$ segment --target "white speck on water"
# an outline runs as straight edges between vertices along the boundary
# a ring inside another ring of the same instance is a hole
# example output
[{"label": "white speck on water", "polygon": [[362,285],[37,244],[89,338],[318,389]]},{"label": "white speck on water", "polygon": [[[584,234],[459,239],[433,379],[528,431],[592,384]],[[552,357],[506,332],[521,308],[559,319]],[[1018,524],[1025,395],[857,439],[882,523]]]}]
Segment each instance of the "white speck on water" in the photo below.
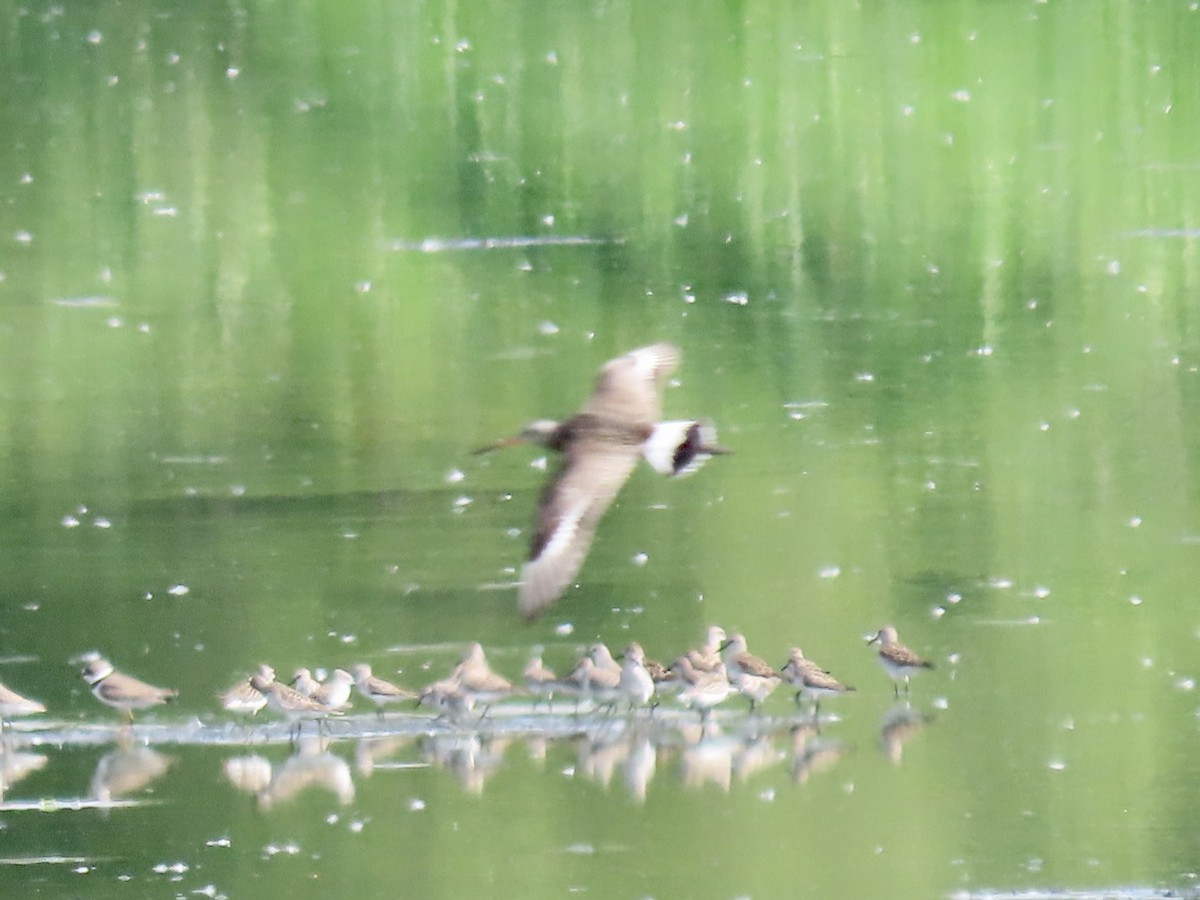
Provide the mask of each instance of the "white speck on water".
[{"label": "white speck on water", "polygon": [[120,317],[111,317],[106,320],[107,326],[114,329],[122,327],[124,323]]},{"label": "white speck on water", "polygon": [[682,120],[676,120],[676,121],[668,123],[667,126],[670,130],[681,131],[686,130],[688,126],[686,122]]},{"label": "white speck on water", "polygon": [[157,874],[165,874],[169,873],[176,874],[182,874],[188,871],[190,867],[185,863],[181,861],[173,863],[159,863],[152,867],[152,871]]},{"label": "white speck on water", "polygon": [[1195,689],[1196,683],[1195,679],[1190,677],[1181,677],[1175,681],[1175,686],[1178,690],[1187,691],[1191,691]]},{"label": "white speck on water", "polygon": [[647,564],[648,560],[648,555],[643,552],[638,552],[633,555],[631,561],[634,565],[643,566]]},{"label": "white speck on water", "polygon": [[230,495],[236,497],[241,497],[245,495],[247,489],[244,484],[235,484],[230,486]]},{"label": "white speck on water", "polygon": [[33,183],[34,177],[31,173],[25,172],[20,176],[19,180],[19,184],[25,185]]},{"label": "white speck on water", "polygon": [[1149,657],[1144,657],[1140,660],[1142,667],[1147,669],[1153,667],[1153,659]]},{"label": "white speck on water", "polygon": [[948,655],[946,660],[952,665],[957,665],[960,661],[961,657],[960,653],[955,652]]},{"label": "white speck on water", "polygon": [[356,540],[359,536],[358,532],[352,531],[346,531],[342,533],[342,538],[349,540]]},{"label": "white speck on water", "polygon": [[454,501],[454,506],[457,508],[463,508],[473,504],[473,498],[465,495],[459,495]]},{"label": "white speck on water", "polygon": [[875,374],[868,372],[861,372],[855,374],[854,378],[856,382],[863,383],[873,383],[875,380]]},{"label": "white speck on water", "polygon": [[917,44],[921,42],[921,36],[919,32],[912,32],[909,37],[909,42],[912,44]]},{"label": "white speck on water", "polygon": [[1128,527],[1134,528],[1140,527],[1143,521],[1140,516],[1134,516],[1129,519],[1128,523]]},{"label": "white speck on water", "polygon": [[834,565],[828,565],[818,569],[818,577],[822,579],[830,579],[839,577],[841,573],[840,566]]},{"label": "white speck on water", "polygon": [[933,708],[944,711],[949,708],[948,698],[944,696],[938,696],[932,702]]},{"label": "white speck on water", "polygon": [[743,291],[738,292],[732,292],[723,296],[722,299],[724,302],[739,306],[747,306],[749,301],[748,293]]},{"label": "white speck on water", "polygon": [[325,819],[326,824],[335,824],[339,821],[339,817],[337,813],[332,813],[327,815]]},{"label": "white speck on water", "polygon": [[540,334],[544,336],[551,336],[556,335],[561,331],[558,325],[551,321],[547,320],[540,323],[537,327]]},{"label": "white speck on water", "polygon": [[574,625],[571,623],[561,623],[556,625],[554,631],[557,636],[562,637],[571,636],[574,632]]},{"label": "white speck on water", "polygon": [[173,596],[185,596],[190,592],[190,588],[186,585],[181,583],[172,584],[168,589],[168,593]]},{"label": "white speck on water", "polygon": [[1010,589],[1013,585],[1012,579],[1003,577],[994,577],[989,580],[989,586],[995,589]]},{"label": "white speck on water", "polygon": [[1065,761],[1056,759],[1050,761],[1048,764],[1048,768],[1054,771],[1063,771],[1067,768]]},{"label": "white speck on water", "polygon": [[765,802],[773,802],[776,796],[774,788],[767,788],[759,794],[759,798]]},{"label": "white speck on water", "polygon": [[[681,228],[686,227],[689,223],[689,217],[687,213],[683,213],[673,219],[673,224]],[[684,295],[687,302],[694,302],[695,298],[694,294],[689,293]]]},{"label": "white speck on water", "polygon": [[943,606],[934,606],[931,610],[931,616],[935,619],[939,619],[946,614],[946,610]]},{"label": "white speck on water", "polygon": [[364,820],[355,820],[349,823],[348,828],[349,831],[356,834],[361,833],[365,825]]},{"label": "white speck on water", "polygon": [[957,592],[950,592],[947,596],[947,602],[952,605],[957,604],[962,601],[962,595]]},{"label": "white speck on water", "polygon": [[19,230],[14,233],[13,238],[17,243],[28,245],[33,242],[33,235],[29,231],[23,230]]},{"label": "white speck on water", "polygon": [[240,74],[240,69],[235,66],[226,67],[225,73],[226,77],[231,80],[236,79]]},{"label": "white speck on water", "polygon": [[558,59],[556,51],[551,50],[545,55],[545,59],[548,64],[553,65],[558,65]]},{"label": "white speck on water", "polygon": [[68,514],[61,519],[60,523],[63,527],[70,528],[74,528],[80,526],[80,521],[76,516]]},{"label": "white speck on water", "polygon": [[101,43],[103,39],[102,33],[98,30],[91,30],[86,37],[87,42],[93,45],[97,45]]},{"label": "white speck on water", "polygon": [[907,104],[901,107],[901,114],[906,117],[910,117],[914,115],[915,111],[915,107],[912,105],[907,105]]},{"label": "white speck on water", "polygon": [[424,800],[418,798],[414,798],[408,802],[408,807],[409,811],[416,812],[425,810],[426,804]]},{"label": "white speck on water", "polygon": [[464,471],[457,469],[451,469],[446,475],[444,479],[445,483],[450,484],[454,484],[462,482],[466,477]]},{"label": "white speck on water", "polygon": [[299,846],[293,842],[280,845],[272,843],[265,846],[263,851],[265,856],[269,858],[279,854],[292,855],[297,855],[300,851]]},{"label": "white speck on water", "polygon": [[357,640],[357,636],[351,633],[347,633],[340,636],[340,642],[347,645],[355,643]]},{"label": "white speck on water", "polygon": [[355,282],[354,287],[355,291],[360,294],[368,294],[372,289],[372,282],[369,280],[362,280]]},{"label": "white speck on water", "polygon": [[101,529],[106,529],[111,528],[111,521],[104,517],[95,517],[92,522],[93,527]]},{"label": "white speck on water", "polygon": [[231,845],[231,839],[228,837],[220,837],[222,838],[217,838],[206,841],[206,846],[222,848],[229,848]]},{"label": "white speck on water", "polygon": [[1138,595],[1132,595],[1129,599],[1129,603],[1134,606],[1138,606],[1142,605],[1143,601]]},{"label": "white speck on water", "polygon": [[1042,432],[1047,432],[1051,427],[1050,423],[1045,421],[1041,421],[1038,425],[1038,430]]},{"label": "white speck on water", "polygon": [[461,53],[467,52],[472,48],[469,40],[464,38],[459,40],[455,45],[456,52]]},{"label": "white speck on water", "polygon": [[85,865],[81,865],[74,868],[70,871],[74,874],[87,874],[92,870],[90,866]]},{"label": "white speck on water", "polygon": [[165,61],[170,65],[174,65],[180,63],[181,57],[178,53],[170,52],[165,57]]},{"label": "white speck on water", "polygon": [[957,102],[969,102],[971,98],[970,90],[964,89],[959,89],[951,93],[951,99]]},{"label": "white speck on water", "polygon": [[547,214],[542,217],[542,221],[544,225],[548,226],[553,226],[555,222],[555,216],[552,214]]},{"label": "white speck on water", "polygon": [[989,345],[981,345],[974,350],[975,355],[982,357],[989,357],[993,355],[994,349]]},{"label": "white speck on water", "polygon": [[218,898],[223,898],[226,896],[219,893],[215,885],[211,884],[211,883],[196,889],[191,892],[194,895],[206,896],[218,900]]},{"label": "white speck on water", "polygon": [[928,492],[932,492],[936,491],[937,487],[937,483],[932,480],[927,480],[923,485],[923,489]]},{"label": "white speck on water", "polygon": [[542,456],[530,462],[530,467],[544,472],[547,468],[548,460],[547,456]]},{"label": "white speck on water", "polygon": [[1110,275],[1115,276],[1121,273],[1121,264],[1119,260],[1114,259],[1109,261],[1106,267],[1106,272]]},{"label": "white speck on water", "polygon": [[1049,596],[1051,592],[1049,588],[1044,586],[1038,585],[1033,590],[1033,596],[1038,599],[1044,599]]},{"label": "white speck on water", "polygon": [[570,845],[565,848],[565,852],[576,855],[592,855],[596,852],[593,844],[581,842]]}]

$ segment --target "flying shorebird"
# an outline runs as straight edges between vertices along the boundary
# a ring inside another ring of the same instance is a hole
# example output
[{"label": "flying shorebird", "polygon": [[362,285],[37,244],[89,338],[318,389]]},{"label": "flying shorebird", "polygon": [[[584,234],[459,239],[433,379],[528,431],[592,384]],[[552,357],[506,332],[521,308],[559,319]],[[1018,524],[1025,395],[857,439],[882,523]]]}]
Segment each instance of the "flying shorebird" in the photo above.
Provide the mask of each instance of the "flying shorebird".
[{"label": "flying shorebird", "polygon": [[532,443],[560,453],[563,459],[539,497],[528,561],[522,567],[518,598],[520,611],[527,620],[535,618],[562,595],[583,564],[598,523],[642,456],[661,474],[677,476],[692,472],[713,455],[729,452],[715,445],[715,431],[711,425],[694,420],[661,422],[661,384],[678,363],[679,350],[671,344],[661,343],[633,350],[602,365],[592,392],[579,411],[564,422],[541,420],[531,423],[518,435],[479,449],[476,454],[519,443]]}]

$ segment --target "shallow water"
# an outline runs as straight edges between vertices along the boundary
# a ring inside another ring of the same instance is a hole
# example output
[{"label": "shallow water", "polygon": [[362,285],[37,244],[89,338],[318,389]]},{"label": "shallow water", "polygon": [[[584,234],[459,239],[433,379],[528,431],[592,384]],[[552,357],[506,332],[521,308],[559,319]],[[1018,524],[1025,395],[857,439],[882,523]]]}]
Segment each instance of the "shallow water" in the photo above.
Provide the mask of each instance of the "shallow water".
[{"label": "shallow water", "polygon": [[[1200,70],[1195,3],[890,2],[590,4],[477,10],[458,4],[318,6],[15,3],[0,15],[0,473],[0,680],[48,705],[46,720],[15,722],[0,759],[0,894],[247,896],[645,896],[1136,897],[1196,894],[1197,615],[1190,600],[1200,545],[1200,351],[1195,327]],[[413,688],[444,675],[471,639],[512,679],[535,649],[562,671],[596,638],[670,660],[713,623],[747,634],[751,650],[780,665],[793,643],[859,690],[831,703],[816,735],[781,689],[756,720],[731,700],[708,733],[668,702],[654,723],[509,705],[480,726],[360,711],[293,745],[286,725],[222,715],[215,696],[264,661],[283,673],[363,662]],[[602,523],[576,588],[533,626],[516,616],[514,588],[546,462],[534,451],[470,455],[528,420],[575,410],[604,359],[658,339],[679,343],[684,359],[663,401],[667,416],[710,416],[732,455],[679,482],[638,470]],[[173,707],[140,714],[130,736],[78,679],[78,657],[91,651],[181,695]],[[887,623],[935,665],[899,704],[862,638]]]}]

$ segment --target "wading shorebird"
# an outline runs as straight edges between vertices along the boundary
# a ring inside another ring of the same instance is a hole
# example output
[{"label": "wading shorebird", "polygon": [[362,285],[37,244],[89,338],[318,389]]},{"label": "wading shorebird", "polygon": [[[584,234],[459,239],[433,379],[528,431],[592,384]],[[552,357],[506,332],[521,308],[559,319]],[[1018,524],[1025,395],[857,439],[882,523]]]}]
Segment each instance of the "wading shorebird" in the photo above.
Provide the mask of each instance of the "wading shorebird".
[{"label": "wading shorebird", "polygon": [[662,380],[678,365],[679,351],[674,345],[661,343],[633,350],[602,365],[592,392],[579,411],[564,422],[541,420],[531,423],[518,435],[477,450],[476,454],[520,443],[533,443],[561,453],[562,460],[539,497],[528,561],[522,567],[518,596],[519,611],[528,620],[535,618],[562,595],[583,565],[598,523],[642,456],[658,472],[674,477],[691,473],[713,455],[729,452],[715,445],[715,428],[697,420],[660,421]]},{"label": "wading shorebird", "polygon": [[806,695],[813,700],[812,710],[815,719],[819,714],[819,704],[822,696],[835,696],[842,693],[853,692],[855,688],[841,683],[833,675],[811,660],[806,658],[799,647],[794,646],[789,649],[789,658],[779,672],[789,684],[796,688],[795,701],[799,706],[801,696]]},{"label": "wading shorebird", "polygon": [[899,697],[899,684],[903,680],[905,693],[909,692],[909,680],[911,676],[924,669],[934,669],[933,663],[923,659],[905,645],[899,643],[897,629],[889,625],[882,628],[873,636],[867,638],[867,644],[879,643],[878,656],[881,664],[893,681],[895,695]]},{"label": "wading shorebird", "polygon": [[111,707],[122,711],[132,723],[134,710],[144,709],[176,699],[178,692],[172,689],[159,688],[117,671],[107,659],[100,657],[88,662],[80,675],[99,701]]}]

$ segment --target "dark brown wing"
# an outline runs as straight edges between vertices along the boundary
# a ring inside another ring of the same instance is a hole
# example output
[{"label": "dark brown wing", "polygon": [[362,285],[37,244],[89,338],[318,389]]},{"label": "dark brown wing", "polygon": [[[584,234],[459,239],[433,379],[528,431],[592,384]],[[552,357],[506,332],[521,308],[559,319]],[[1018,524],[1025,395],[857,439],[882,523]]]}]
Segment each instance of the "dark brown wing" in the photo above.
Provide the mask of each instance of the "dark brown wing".
[{"label": "dark brown wing", "polygon": [[560,466],[545,487],[539,500],[529,560],[522,568],[518,608],[526,619],[533,619],[561,595],[583,564],[598,522],[634,468],[639,456],[639,446],[581,437],[567,449]]},{"label": "dark brown wing", "polygon": [[661,418],[661,381],[678,365],[679,351],[674,345],[659,343],[631,351],[606,363],[600,370],[592,393],[580,411],[633,426],[651,426]]}]

